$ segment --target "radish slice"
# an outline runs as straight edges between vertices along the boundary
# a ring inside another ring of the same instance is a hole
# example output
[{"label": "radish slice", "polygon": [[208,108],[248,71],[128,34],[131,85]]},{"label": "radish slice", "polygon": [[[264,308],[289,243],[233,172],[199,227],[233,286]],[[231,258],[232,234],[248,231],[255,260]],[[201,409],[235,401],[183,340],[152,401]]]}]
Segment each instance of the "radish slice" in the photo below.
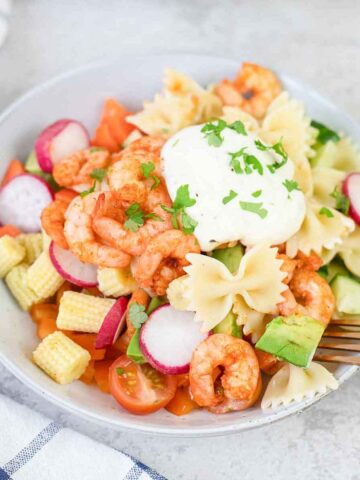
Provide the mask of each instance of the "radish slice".
[{"label": "radish slice", "polygon": [[344,194],[349,198],[350,203],[349,214],[354,221],[360,226],[360,172],[356,172],[350,174],[345,178],[342,189]]},{"label": "radish slice", "polygon": [[35,143],[35,150],[37,159],[40,167],[44,172],[51,173],[55,164],[60,162],[64,158],[72,154],[89,146],[89,136],[85,127],[79,122],[69,119],[62,119],[54,123],[41,132]]},{"label": "radish slice", "polygon": [[0,191],[0,223],[5,224],[11,224],[17,227],[25,233],[37,232],[41,230],[41,221],[40,219],[42,210],[53,200],[53,194],[48,184],[40,177],[30,174],[21,174],[10,180]]},{"label": "radish slice", "polygon": [[86,288],[87,287],[94,287],[98,285],[97,276],[97,267],[94,265],[86,263],[82,263],[70,250],[66,250],[58,246],[52,241],[49,248],[49,252],[50,258],[57,272],[66,280],[78,286]]},{"label": "radish slice", "polygon": [[101,326],[96,338],[95,347],[96,349],[100,349],[108,347],[112,345],[117,339],[125,323],[128,300],[126,297],[120,297],[114,304],[107,314]]},{"label": "radish slice", "polygon": [[140,346],[143,353],[151,365],[162,373],[175,375],[188,372],[192,354],[197,345],[209,335],[200,331],[200,324],[194,321],[195,313],[176,310],[168,304],[158,307],[152,314],[141,329],[140,336]]}]

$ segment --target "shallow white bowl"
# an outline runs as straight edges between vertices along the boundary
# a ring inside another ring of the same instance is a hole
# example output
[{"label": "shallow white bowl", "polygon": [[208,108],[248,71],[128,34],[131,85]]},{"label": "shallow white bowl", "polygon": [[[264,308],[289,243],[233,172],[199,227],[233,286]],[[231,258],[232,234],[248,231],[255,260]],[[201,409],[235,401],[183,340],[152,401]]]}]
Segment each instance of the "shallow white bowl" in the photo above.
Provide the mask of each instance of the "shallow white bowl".
[{"label": "shallow white bowl", "polygon": [[[69,117],[82,121],[93,132],[104,98],[108,96],[116,96],[131,110],[139,109],[144,99],[151,99],[160,89],[164,67],[172,67],[190,75],[204,85],[215,82],[225,77],[233,77],[239,66],[240,62],[216,57],[187,55],[175,55],[124,57],[114,63],[97,63],[58,77],[34,89],[14,103],[0,118],[0,174],[5,170],[7,162],[13,157],[24,158],[33,147],[34,140],[40,130],[57,119]],[[2,309],[0,325],[0,361],[24,383],[45,398],[57,405],[88,420],[119,429],[128,429],[156,434],[179,436],[201,436],[225,434],[244,430],[267,424],[303,410],[324,396],[319,396],[273,413],[263,413],[258,405],[246,411],[219,416],[213,415],[204,410],[179,418],[163,410],[152,415],[139,417],[122,410],[110,396],[80,382],[65,386],[58,385],[41,372],[31,361],[31,353],[37,344],[34,325],[28,316],[19,309],[4,285],[1,281],[0,294]],[[348,134],[360,145],[360,128],[355,121],[317,93],[300,83],[284,75],[280,75],[286,89],[299,100],[303,101],[310,116]],[[357,368],[341,366],[333,370],[340,383],[351,377]]]}]

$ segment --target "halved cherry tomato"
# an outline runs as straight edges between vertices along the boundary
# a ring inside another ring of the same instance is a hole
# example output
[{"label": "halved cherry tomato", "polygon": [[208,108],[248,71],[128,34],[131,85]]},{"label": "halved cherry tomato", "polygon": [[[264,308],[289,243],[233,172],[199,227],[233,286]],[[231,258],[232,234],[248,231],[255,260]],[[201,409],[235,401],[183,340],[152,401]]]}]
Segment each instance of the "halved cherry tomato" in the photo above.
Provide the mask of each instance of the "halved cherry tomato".
[{"label": "halved cherry tomato", "polygon": [[166,410],[175,415],[180,416],[190,413],[193,410],[199,408],[195,401],[191,399],[190,393],[188,387],[181,387],[178,388],[174,397],[166,406]]},{"label": "halved cherry tomato", "polygon": [[95,374],[94,372],[95,381],[100,390],[105,393],[110,393],[109,380],[109,370],[113,362],[112,360],[102,360],[100,361],[96,361],[95,364]]},{"label": "halved cherry tomato", "polygon": [[176,392],[177,384],[177,379],[175,376],[165,375],[157,371],[148,364],[139,365],[135,363],[124,354],[116,360],[111,366],[109,372],[110,392],[122,407],[135,414],[148,414],[156,411],[167,405],[174,396]]}]

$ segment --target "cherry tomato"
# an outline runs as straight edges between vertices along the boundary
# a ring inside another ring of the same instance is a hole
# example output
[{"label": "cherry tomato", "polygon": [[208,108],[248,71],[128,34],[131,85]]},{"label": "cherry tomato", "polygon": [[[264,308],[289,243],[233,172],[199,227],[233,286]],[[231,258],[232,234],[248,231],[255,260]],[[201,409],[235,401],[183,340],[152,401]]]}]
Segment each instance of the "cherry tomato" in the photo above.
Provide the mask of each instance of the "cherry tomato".
[{"label": "cherry tomato", "polygon": [[167,410],[175,415],[180,416],[185,415],[189,413],[193,410],[199,408],[198,406],[191,398],[188,387],[181,387],[178,388],[174,397],[168,404],[165,409]]},{"label": "cherry tomato", "polygon": [[110,392],[122,407],[135,414],[148,414],[156,411],[167,405],[174,396],[176,392],[177,384],[177,379],[175,376],[165,375],[156,370],[148,364],[141,365],[136,363],[129,359],[126,355],[122,355],[121,357],[117,358],[110,368],[109,374]]}]

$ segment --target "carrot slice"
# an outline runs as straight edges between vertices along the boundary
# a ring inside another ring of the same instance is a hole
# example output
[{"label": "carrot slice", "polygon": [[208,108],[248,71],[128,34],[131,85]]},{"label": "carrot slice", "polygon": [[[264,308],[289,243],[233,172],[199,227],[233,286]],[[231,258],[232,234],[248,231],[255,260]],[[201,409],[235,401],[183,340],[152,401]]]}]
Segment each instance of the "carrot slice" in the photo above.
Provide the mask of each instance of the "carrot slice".
[{"label": "carrot slice", "polygon": [[120,151],[120,146],[112,136],[110,130],[108,123],[102,123],[97,127],[94,138],[90,141],[93,146],[98,146],[106,148],[112,153]]},{"label": "carrot slice", "polygon": [[108,98],[105,102],[103,112],[103,114],[101,122],[107,123],[109,127],[112,136],[118,144],[122,144],[135,127],[126,121],[126,117],[130,114],[116,99],[112,98]]},{"label": "carrot slice", "polygon": [[85,371],[81,377],[78,379],[86,384],[90,384],[93,382],[94,378],[95,370],[95,366],[94,368],[95,362],[92,360],[91,360],[88,365]]},{"label": "carrot slice", "polygon": [[95,362],[95,371],[94,378],[95,376],[95,381],[100,390],[105,393],[110,393],[109,382],[109,369],[112,363],[113,363],[112,360],[101,360],[103,361],[99,361]]},{"label": "carrot slice", "polygon": [[15,237],[22,233],[20,229],[19,229],[15,226],[9,224],[1,227],[0,228],[0,237],[7,235],[14,237]]},{"label": "carrot slice", "polygon": [[84,333],[80,333],[71,331],[63,332],[76,343],[85,349],[90,353],[92,360],[100,360],[104,359],[106,351],[105,349],[95,349],[96,334]]},{"label": "carrot slice", "polygon": [[175,415],[180,416],[190,413],[193,410],[198,408],[198,405],[190,398],[189,388],[183,387],[177,388],[177,390],[172,400],[167,404],[165,408],[171,413]]},{"label": "carrot slice", "polygon": [[23,173],[25,173],[25,170],[23,165],[19,160],[15,159],[14,159],[10,161],[10,162],[3,178],[0,186],[2,187],[8,183],[11,179]]},{"label": "carrot slice", "polygon": [[43,303],[39,304],[33,305],[30,311],[30,316],[31,314],[32,320],[36,323],[40,323],[42,320],[47,319],[52,319],[56,320],[58,313],[58,309],[57,305],[52,304],[48,303]]},{"label": "carrot slice", "polygon": [[106,354],[105,358],[108,360],[113,360],[126,353],[129,342],[131,338],[127,337],[126,332],[120,337],[119,337],[115,343],[106,349]]},{"label": "carrot slice", "polygon": [[79,195],[78,193],[73,190],[69,189],[62,189],[55,193],[55,199],[63,202],[69,204],[73,199]]},{"label": "carrot slice", "polygon": [[58,330],[56,324],[56,319],[52,318],[42,318],[38,324],[37,327],[37,333],[38,337],[42,340],[43,339],[52,333],[53,333]]},{"label": "carrot slice", "polygon": [[273,375],[279,368],[282,364],[275,356],[271,354],[261,350],[255,348],[255,352],[258,359],[260,370],[269,375]]}]

